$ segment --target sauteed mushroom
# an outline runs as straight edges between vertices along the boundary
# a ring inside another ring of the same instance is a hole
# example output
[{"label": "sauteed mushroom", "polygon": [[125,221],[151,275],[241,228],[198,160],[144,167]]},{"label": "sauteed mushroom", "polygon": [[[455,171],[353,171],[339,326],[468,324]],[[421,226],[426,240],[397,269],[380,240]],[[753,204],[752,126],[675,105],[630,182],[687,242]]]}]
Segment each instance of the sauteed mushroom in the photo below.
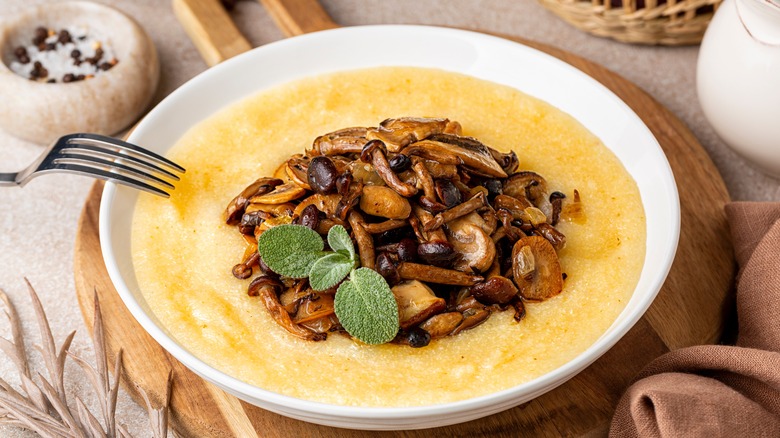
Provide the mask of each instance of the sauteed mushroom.
[{"label": "sauteed mushroom", "polygon": [[371,162],[378,175],[383,179],[385,183],[401,195],[405,197],[410,197],[417,193],[417,189],[410,185],[401,181],[391,168],[386,156],[387,151],[385,145],[379,140],[370,140],[364,147],[361,153],[361,160],[365,162]]},{"label": "sauteed mushroom", "polygon": [[464,166],[482,175],[506,178],[507,174],[496,161],[491,153],[489,148],[474,138],[448,134],[438,134],[430,136],[426,141],[425,146],[430,149],[436,150],[455,155],[463,161]]},{"label": "sauteed mushroom", "polygon": [[235,224],[240,218],[249,202],[250,198],[270,192],[277,186],[284,182],[275,178],[267,178],[263,177],[258,179],[247,187],[229,203],[224,215],[225,221],[229,224]]},{"label": "sauteed mushroom", "polygon": [[504,194],[517,198],[524,196],[543,212],[547,218],[552,218],[552,205],[549,198],[548,188],[546,180],[537,173],[529,171],[522,171],[511,176],[506,182],[503,189]]},{"label": "sauteed mushroom", "polygon": [[272,227],[291,223],[306,226],[324,237],[335,224],[343,225],[354,240],[361,266],[377,271],[387,281],[398,305],[400,328],[394,342],[421,348],[438,337],[453,336],[482,324],[493,313],[513,308],[515,321],[521,321],[526,312],[525,301],[543,301],[561,292],[564,278],[556,251],[564,247],[566,238],[555,226],[560,219],[582,221],[584,217],[579,192],[575,189],[572,203],[560,192],[548,193],[548,182],[534,171],[517,171],[518,159],[514,152],[502,153],[471,137],[462,136],[461,124],[444,118],[401,118],[384,120],[377,128],[346,128],[316,138],[310,151],[292,156],[275,171],[276,178],[259,178],[230,201],[224,213],[226,222],[237,227],[247,243],[243,257],[232,269],[237,279],[253,278],[247,293],[262,300],[275,322],[302,339],[323,340],[329,332],[344,332],[334,310],[334,296],[339,284],[326,291],[313,291],[307,279],[290,279],[268,270],[257,250],[257,237]]},{"label": "sauteed mushroom", "polygon": [[409,201],[388,187],[378,186],[367,186],[363,188],[363,193],[360,199],[360,207],[362,211],[370,215],[382,217],[390,219],[407,219],[411,213],[412,209]]},{"label": "sauteed mushroom", "polygon": [[448,228],[449,241],[457,253],[461,256],[458,261],[453,265],[455,269],[467,272],[473,270],[480,272],[487,270],[492,264],[496,255],[496,248],[494,243],[488,234],[483,231],[479,226],[466,222],[460,222]]},{"label": "sauteed mushroom", "polygon": [[442,312],[446,307],[446,303],[444,299],[437,297],[434,293],[428,286],[421,282],[416,280],[411,280],[398,284],[391,289],[399,307],[399,319],[401,329],[406,329],[417,325],[432,315]]},{"label": "sauteed mushroom", "polygon": [[482,281],[482,277],[455,270],[452,270],[429,265],[423,265],[415,263],[406,262],[402,262],[397,267],[399,275],[402,279],[413,280],[418,280],[431,283],[461,286],[470,286]]},{"label": "sauteed mushroom", "polygon": [[404,117],[395,119],[387,119],[380,123],[379,128],[373,128],[368,130],[366,136],[370,140],[377,139],[383,141],[391,152],[399,152],[404,147],[411,143],[428,137],[433,134],[444,132],[446,129],[457,130],[457,128],[450,125],[450,121],[446,119]]},{"label": "sauteed mushroom", "polygon": [[366,138],[367,128],[358,127],[342,129],[319,137],[314,141],[313,146],[314,150],[320,155],[330,156],[333,155],[345,155],[351,153],[360,153],[363,147],[368,140]]},{"label": "sauteed mushroom", "polygon": [[254,196],[248,200],[252,203],[279,204],[286,203],[303,197],[306,193],[306,189],[293,183],[287,183],[275,187],[272,192]]},{"label": "sauteed mushroom", "polygon": [[545,238],[538,236],[527,236],[517,241],[512,250],[513,278],[523,298],[533,301],[543,301],[562,292],[563,282],[561,268],[555,249]]},{"label": "sauteed mushroom", "polygon": [[253,280],[249,287],[249,292],[250,296],[259,296],[263,301],[270,314],[275,321],[289,332],[294,335],[303,339],[315,341],[323,340],[328,336],[323,333],[317,333],[303,327],[293,322],[286,310],[281,304],[279,300],[278,294],[283,286],[279,281],[267,276],[261,276]]}]

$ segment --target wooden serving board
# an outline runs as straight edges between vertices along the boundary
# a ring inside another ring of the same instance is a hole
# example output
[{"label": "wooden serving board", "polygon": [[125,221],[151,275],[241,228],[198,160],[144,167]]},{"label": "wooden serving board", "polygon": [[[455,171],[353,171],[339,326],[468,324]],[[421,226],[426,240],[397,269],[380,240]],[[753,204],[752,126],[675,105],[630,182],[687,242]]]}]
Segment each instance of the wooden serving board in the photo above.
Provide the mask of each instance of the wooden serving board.
[{"label": "wooden serving board", "polygon": [[[562,50],[518,38],[506,37],[560,58],[595,78],[621,97],[644,121],[659,141],[673,169],[680,194],[682,225],[678,251],[670,273],[656,300],[645,315],[621,341],[591,366],[560,387],[528,403],[492,416],[458,425],[421,431],[382,432],[383,435],[413,437],[488,436],[492,437],[605,435],[617,401],[638,371],[655,358],[669,351],[686,346],[716,342],[721,336],[733,298],[732,289],[735,267],[724,205],[730,200],[725,186],[710,158],[686,126],[669,111],[634,84],[601,66]],[[162,349],[134,320],[115,291],[103,264],[98,235],[98,212],[103,184],[97,183],[89,195],[80,220],[76,243],[74,268],[77,294],[86,324],[92,329],[94,296],[99,297],[104,317],[109,359],[113,360],[120,348],[124,351],[125,378],[144,389],[158,401],[162,400],[169,370],[173,370],[172,427],[185,437],[321,437],[363,437],[366,432],[326,427],[289,419],[243,402],[199,378]],[[336,26],[321,10],[294,7],[301,4],[317,5],[309,0],[280,1],[263,0],[288,35]],[[214,63],[233,55],[242,44],[234,35],[224,38],[233,47],[221,51],[209,42],[209,36],[204,34],[201,46],[211,51]],[[174,0],[186,8],[207,3],[200,0]],[[127,387],[132,396],[140,401],[137,387]],[[202,33],[211,27],[201,26]]]}]

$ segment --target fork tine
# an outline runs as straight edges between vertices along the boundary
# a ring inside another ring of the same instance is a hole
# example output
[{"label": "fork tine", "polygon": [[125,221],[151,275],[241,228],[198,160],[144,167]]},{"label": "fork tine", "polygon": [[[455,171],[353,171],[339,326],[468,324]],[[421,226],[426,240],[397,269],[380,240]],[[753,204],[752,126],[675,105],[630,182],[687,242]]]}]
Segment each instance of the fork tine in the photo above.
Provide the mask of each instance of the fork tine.
[{"label": "fork tine", "polygon": [[179,176],[161,167],[132,155],[121,153],[115,150],[106,149],[89,144],[67,143],[55,152],[60,156],[66,155],[71,156],[86,156],[98,158],[105,158],[110,159],[117,158],[151,171],[160,173],[173,180],[180,180]]},{"label": "fork tine", "polygon": [[171,197],[169,193],[161,189],[139,180],[137,180],[121,174],[110,172],[97,168],[89,167],[76,164],[61,163],[57,163],[52,165],[49,169],[43,170],[39,173],[55,170],[64,170],[83,175],[100,178],[106,180],[112,180],[125,185],[167,198]]},{"label": "fork tine", "polygon": [[52,159],[55,165],[60,163],[67,164],[73,164],[107,171],[114,170],[120,170],[132,174],[132,175],[161,185],[165,187],[173,189],[174,187],[172,184],[154,175],[146,173],[136,168],[112,161],[86,155],[75,155],[66,157],[56,157]]},{"label": "fork tine", "polygon": [[131,151],[143,157],[149,158],[158,164],[163,166],[167,166],[175,171],[182,173],[187,172],[184,168],[173,162],[153,152],[127,142],[110,137],[94,134],[78,133],[80,134],[73,134],[62,137],[69,143],[83,144],[89,142],[97,146],[112,148],[115,150],[127,151]]}]

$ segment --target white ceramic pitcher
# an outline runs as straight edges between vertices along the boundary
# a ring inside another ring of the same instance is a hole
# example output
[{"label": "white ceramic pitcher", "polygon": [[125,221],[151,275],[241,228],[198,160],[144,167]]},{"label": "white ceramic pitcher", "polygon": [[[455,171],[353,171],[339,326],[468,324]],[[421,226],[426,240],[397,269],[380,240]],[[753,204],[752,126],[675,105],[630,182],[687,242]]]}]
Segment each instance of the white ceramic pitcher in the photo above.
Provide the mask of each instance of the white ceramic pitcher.
[{"label": "white ceramic pitcher", "polygon": [[719,136],[735,150],[775,176],[780,176],[780,0],[725,0],[717,11],[705,34],[699,54],[697,72],[697,84],[699,99],[705,115]]}]

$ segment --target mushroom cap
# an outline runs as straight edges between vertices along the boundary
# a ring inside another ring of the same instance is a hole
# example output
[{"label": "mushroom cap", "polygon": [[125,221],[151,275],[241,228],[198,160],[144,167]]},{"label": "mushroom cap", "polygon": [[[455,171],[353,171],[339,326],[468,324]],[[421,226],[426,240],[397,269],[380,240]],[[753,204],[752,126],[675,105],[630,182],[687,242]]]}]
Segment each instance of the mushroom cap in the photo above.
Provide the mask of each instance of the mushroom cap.
[{"label": "mushroom cap", "polygon": [[408,218],[412,211],[410,202],[391,188],[384,186],[374,186],[366,185],[363,189],[363,193],[360,199],[360,209],[367,214],[392,219],[404,219]]},{"label": "mushroom cap", "polygon": [[391,290],[398,304],[399,312],[399,321],[401,329],[405,329],[416,325],[433,315],[442,311],[446,308],[446,302],[443,298],[437,297],[431,289],[423,283],[417,280],[405,281],[394,286]]},{"label": "mushroom cap", "polygon": [[479,301],[486,304],[505,304],[510,302],[513,298],[517,296],[518,290],[512,281],[505,277],[501,276],[495,276],[475,285],[470,289],[473,296]]},{"label": "mushroom cap", "polygon": [[463,271],[468,271],[473,268],[475,270],[481,272],[490,268],[496,256],[496,249],[495,244],[488,234],[480,227],[468,221],[460,221],[448,224],[448,240],[457,253],[461,255],[460,259],[455,263],[454,268]]},{"label": "mushroom cap", "polygon": [[561,267],[557,254],[549,241],[542,236],[527,236],[518,240],[515,244],[512,251],[512,261],[514,281],[520,291],[520,295],[527,300],[536,301],[543,301],[562,292],[563,284]]},{"label": "mushroom cap", "polygon": [[274,187],[274,191],[260,195],[254,196],[249,199],[250,203],[275,204],[283,204],[300,198],[306,194],[306,189],[303,188],[294,183],[287,183]]}]

